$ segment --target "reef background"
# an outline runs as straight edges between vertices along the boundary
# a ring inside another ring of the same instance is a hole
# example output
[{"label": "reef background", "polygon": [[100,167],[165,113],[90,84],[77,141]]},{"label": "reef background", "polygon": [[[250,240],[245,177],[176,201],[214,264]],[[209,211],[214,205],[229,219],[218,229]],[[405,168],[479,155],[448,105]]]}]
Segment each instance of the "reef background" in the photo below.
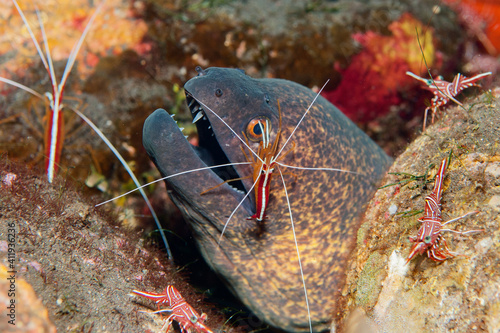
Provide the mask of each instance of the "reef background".
[{"label": "reef background", "polygon": [[[328,79],[332,80],[323,95],[338,106],[392,156],[399,156],[413,140],[418,148],[409,158],[420,163],[413,166],[397,161],[392,170],[419,173],[453,147],[459,161],[472,159],[471,154],[480,154],[485,168],[497,161],[499,143],[498,123],[498,90],[483,94],[479,102],[471,98],[481,92],[479,88],[469,89],[458,98],[472,103],[455,112],[441,110],[437,118],[449,123],[437,123],[431,130],[450,127],[461,118],[465,132],[445,130],[445,136],[435,142],[458,142],[463,133],[476,133],[470,140],[489,143],[487,152],[471,141],[441,147],[440,153],[430,153],[421,142],[431,134],[422,132],[423,111],[432,95],[404,73],[408,70],[426,77],[425,60],[433,76],[442,75],[450,81],[457,72],[469,75],[491,70],[494,74],[481,82],[484,90],[498,85],[498,46],[487,44],[498,39],[494,26],[500,19],[498,6],[489,8],[480,1],[442,2],[434,0],[372,1],[140,1],[108,0],[86,39],[65,90],[66,104],[75,106],[95,122],[145,183],[159,176],[142,147],[142,126],[145,118],[159,106],[175,114],[194,144],[197,140],[181,87],[193,75],[195,66],[240,67],[253,77],[277,77],[292,80],[312,88],[320,87]],[[153,205],[165,224],[176,258],[184,257],[173,268],[155,246],[160,243],[149,234],[154,225],[140,196],[132,195],[105,208],[94,209],[94,204],[133,188],[133,184],[114,156],[95,134],[73,113],[65,110],[66,132],[59,175],[55,183],[49,186],[43,173],[44,102],[19,89],[0,83],[0,178],[16,174],[12,187],[3,181],[0,196],[0,229],[9,221],[15,221],[18,229],[18,268],[27,284],[18,282],[34,305],[38,296],[43,305],[20,310],[18,320],[33,323],[33,331],[49,331],[55,327],[62,331],[144,331],[145,327],[157,330],[161,325],[160,320],[138,313],[149,304],[128,296],[131,289],[157,291],[174,282],[192,304],[209,314],[209,325],[229,331],[259,326],[258,320],[247,317],[237,323],[224,321],[240,309],[233,301],[219,306],[217,311],[201,302],[202,294],[210,296],[221,288],[213,277],[207,278],[205,269],[190,250],[189,235],[176,208],[169,202],[163,183],[148,189]],[[20,82],[42,93],[49,90],[48,78],[19,15],[9,0],[0,2],[0,75]],[[61,75],[69,53],[95,8],[88,1],[77,0],[70,3],[47,1],[38,4],[55,62],[56,74]],[[360,257],[353,259],[356,274],[367,270],[367,252],[382,247],[379,261],[368,260],[383,272],[391,250],[396,246],[403,254],[408,245],[403,239],[417,231],[400,223],[395,219],[378,227],[362,227],[368,238],[360,241]],[[370,318],[384,275],[375,275],[375,289],[353,288],[360,277],[352,275],[346,287],[346,306],[350,309],[358,307]],[[460,223],[473,227],[482,217],[493,236],[494,261],[498,263],[498,211],[491,207],[482,214]],[[471,171],[470,182],[484,184],[473,194],[484,201],[476,203],[477,210],[487,202],[488,195],[498,194],[497,178],[484,182],[484,173]],[[20,2],[39,38],[40,34],[32,4]],[[464,239],[467,245],[484,240],[483,234]],[[487,112],[476,122],[476,111],[478,102]],[[487,331],[493,326],[485,322],[476,325],[476,331]],[[433,266],[424,272],[448,269],[446,264]],[[0,239],[0,251],[6,252],[6,239]],[[396,205],[410,205],[410,199],[406,198]],[[186,282],[197,284],[197,294]],[[137,238],[144,232],[147,236],[146,241]],[[35,314],[20,315],[25,311],[34,310]],[[371,301],[361,301],[365,292]],[[43,324],[34,325],[36,315]],[[117,326],[105,326],[109,319]],[[375,238],[379,243],[366,247]],[[342,316],[331,314],[340,322]]]}]

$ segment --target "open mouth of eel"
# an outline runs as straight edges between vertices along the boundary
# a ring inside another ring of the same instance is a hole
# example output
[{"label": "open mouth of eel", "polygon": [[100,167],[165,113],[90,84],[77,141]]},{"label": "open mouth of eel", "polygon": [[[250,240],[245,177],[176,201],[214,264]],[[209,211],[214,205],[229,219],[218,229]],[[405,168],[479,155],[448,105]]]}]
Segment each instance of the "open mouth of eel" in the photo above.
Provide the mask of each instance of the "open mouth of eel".
[{"label": "open mouth of eel", "polygon": [[[203,107],[186,89],[186,102],[191,112],[193,118],[193,122],[197,127],[199,146],[194,148],[198,155],[207,166],[213,166],[227,164],[231,163],[231,162],[221,146],[214,131],[209,119],[206,114],[209,110],[205,111]],[[226,166],[222,167],[215,167],[211,170],[220,177],[223,181],[227,181],[241,177],[233,166]],[[241,194],[246,194],[247,192],[246,188],[241,180],[237,180],[226,183]]]}]

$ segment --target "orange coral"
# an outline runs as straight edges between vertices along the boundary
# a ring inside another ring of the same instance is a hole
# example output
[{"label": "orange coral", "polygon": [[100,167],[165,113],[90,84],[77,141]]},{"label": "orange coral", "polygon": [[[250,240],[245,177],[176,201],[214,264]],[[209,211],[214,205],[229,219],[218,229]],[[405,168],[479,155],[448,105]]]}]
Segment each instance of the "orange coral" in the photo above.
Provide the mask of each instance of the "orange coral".
[{"label": "orange coral", "polygon": [[[90,32],[86,39],[79,58],[83,60],[77,63],[79,75],[86,75],[96,66],[96,57],[100,57],[110,54],[117,54],[127,48],[131,48],[138,51],[144,48],[140,43],[147,30],[145,22],[132,17],[127,0],[108,0],[105,5],[104,10],[96,19]],[[96,8],[88,0],[63,1],[47,0],[37,5],[39,9],[51,51],[51,55],[54,61],[63,60],[67,58],[74,44],[80,37],[87,23]],[[28,32],[14,6],[11,1],[2,1],[0,5],[0,34],[2,38],[0,42],[0,56],[2,60],[2,65],[0,69],[0,76],[9,77],[12,72],[20,75],[38,59],[37,53],[34,47]],[[35,11],[36,5],[29,1],[18,0],[19,4],[29,21],[32,29],[41,44],[42,39]]]},{"label": "orange coral", "polygon": [[500,53],[500,2],[491,0],[442,0],[443,2],[456,10],[461,19],[476,36],[490,54],[494,55]]},{"label": "orange coral", "polygon": [[[347,69],[341,71],[342,81],[336,90],[324,93],[325,97],[340,108],[349,117],[355,121],[368,121],[388,112],[391,105],[395,105],[400,102],[399,91],[400,87],[411,80],[404,72],[409,71],[420,73],[424,69],[422,57],[423,53],[429,67],[435,63],[435,51],[431,29],[427,28],[418,20],[406,12],[399,20],[392,23],[389,28],[393,35],[385,36],[371,31],[354,34],[353,38],[363,46],[363,50],[353,58]],[[420,42],[417,39],[417,31]]]}]

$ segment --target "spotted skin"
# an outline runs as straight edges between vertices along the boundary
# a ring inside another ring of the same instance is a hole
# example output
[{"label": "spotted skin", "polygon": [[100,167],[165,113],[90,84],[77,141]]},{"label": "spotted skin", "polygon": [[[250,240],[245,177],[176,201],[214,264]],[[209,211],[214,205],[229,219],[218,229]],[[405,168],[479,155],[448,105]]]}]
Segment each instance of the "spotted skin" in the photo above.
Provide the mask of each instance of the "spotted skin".
[{"label": "spotted skin", "polygon": [[[328,328],[337,301],[336,296],[343,285],[347,259],[353,247],[361,217],[368,202],[374,193],[377,183],[390,165],[391,159],[372,141],[329,102],[320,96],[293,137],[296,148],[279,162],[293,166],[338,168],[359,173],[355,174],[330,171],[282,170],[293,172],[297,177],[285,175],[308,294],[314,332]],[[260,318],[272,326],[291,332],[309,332],[308,319],[303,287],[284,189],[279,176],[272,178],[269,202],[264,222],[246,219],[255,213],[254,197],[250,194],[232,218],[219,245],[218,241],[228,217],[244,196],[225,184],[204,195],[199,193],[222,182],[213,171],[207,170],[169,179],[167,183],[171,196],[190,224],[202,253],[206,260],[226,281],[231,290]],[[186,93],[212,109],[238,133],[242,133],[249,122],[257,116],[265,116],[272,121],[271,140],[275,140],[278,118],[278,99],[283,116],[281,148],[316,94],[307,88],[289,81],[276,79],[254,79],[235,69],[208,68],[185,84]],[[163,110],[157,110],[145,121],[143,138],[146,149],[162,174],[167,175],[207,165],[198,156],[206,157],[211,148],[205,141],[208,122],[197,121],[201,147],[195,148],[189,145],[170,116]],[[231,162],[246,162],[239,139],[217,118],[206,109],[205,114],[222,149]],[[252,175],[251,166],[237,166],[236,170],[241,177]],[[248,179],[242,181],[247,190],[251,188],[252,180]],[[259,143],[254,143],[251,147],[256,150]]]}]

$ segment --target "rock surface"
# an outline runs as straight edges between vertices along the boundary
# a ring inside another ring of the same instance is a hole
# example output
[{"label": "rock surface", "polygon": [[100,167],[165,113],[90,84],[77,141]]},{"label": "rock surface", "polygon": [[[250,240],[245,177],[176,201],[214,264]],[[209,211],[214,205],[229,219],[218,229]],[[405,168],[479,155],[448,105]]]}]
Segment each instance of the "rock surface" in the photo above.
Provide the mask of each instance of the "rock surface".
[{"label": "rock surface", "polygon": [[56,328],[51,322],[48,316],[48,311],[37,296],[31,285],[21,278],[16,278],[12,271],[0,263],[0,303],[2,306],[0,313],[2,319],[0,322],[0,331],[7,333],[23,332],[36,333],[56,333]]},{"label": "rock surface", "polygon": [[[177,114],[180,122],[191,123],[179,86],[192,76],[196,65],[238,67],[255,76],[288,78],[310,86],[323,84],[327,77],[338,83],[341,77],[334,65],[347,66],[352,56],[364,50],[352,36],[356,33],[389,34],[389,25],[408,11],[422,23],[431,22],[445,72],[432,74],[454,74],[465,55],[474,56],[478,51],[461,52],[465,33],[457,24],[456,15],[444,6],[436,16],[432,11],[435,0],[309,1],[204,1],[108,0],[106,4],[113,8],[99,18],[94,30],[88,37],[68,82],[65,97],[77,97],[75,104],[100,127],[138,174],[150,179],[156,176],[142,148],[140,137],[144,118],[157,107],[164,107]],[[70,112],[65,111],[66,138],[62,156],[61,178],[51,187],[39,172],[21,168],[7,161],[6,156],[30,165],[43,165],[44,102],[14,88],[1,85],[0,98],[0,175],[4,181],[0,196],[0,229],[9,221],[15,221],[19,232],[19,266],[21,274],[34,290],[48,311],[50,319],[60,331],[142,331],[161,327],[161,321],[140,312],[150,303],[135,304],[127,295],[132,288],[159,292],[166,283],[181,282],[176,274],[172,279],[163,278],[170,270],[163,254],[142,248],[141,242],[96,213],[93,207],[66,186],[64,179],[74,179],[81,184],[95,175],[104,179],[101,189],[116,193],[130,189],[130,180],[109,150],[94,133]],[[492,98],[493,110],[487,105],[488,95],[477,102],[486,105],[480,114],[475,106],[467,117],[464,110],[448,110],[453,116],[431,128],[398,161],[393,170],[422,174],[431,163],[437,164],[452,147],[456,155],[448,173],[443,201],[445,217],[451,218],[472,209],[480,209],[480,214],[453,225],[461,230],[478,227],[492,232],[467,237],[447,235],[453,249],[464,252],[469,258],[456,258],[439,265],[421,257],[414,259],[405,273],[393,264],[394,273],[388,273],[389,262],[399,263],[409,249],[408,236],[416,233],[419,215],[409,218],[392,214],[407,210],[423,209],[423,200],[431,188],[389,187],[378,194],[391,199],[386,205],[373,201],[374,209],[359,233],[359,256],[355,259],[345,291],[345,308],[358,310],[371,326],[375,322],[388,331],[399,321],[419,328],[418,314],[430,316],[428,328],[456,325],[459,332],[475,325],[482,330],[498,328],[499,299],[489,300],[498,288],[498,216],[500,206],[498,151],[498,108],[496,99]],[[42,93],[51,89],[45,72],[18,15],[9,0],[0,5],[2,39],[0,43],[1,75],[15,79]],[[68,3],[71,9],[65,9],[62,2],[46,0],[40,9],[44,18],[49,18],[46,28],[56,60],[56,74],[61,75],[70,49],[82,30],[82,23],[95,9],[94,2],[79,0]],[[413,107],[424,100],[412,94],[402,106],[392,108],[392,118],[377,121],[370,131],[384,137],[386,151],[396,152],[399,148],[391,142],[406,142],[422,117],[407,121]],[[449,315],[450,306],[437,307],[436,299],[446,301],[461,299],[474,309],[485,310],[472,320],[468,311]],[[142,199],[129,199],[120,205],[127,221],[144,212]],[[415,307],[415,318],[405,312],[408,306],[391,307],[391,295],[400,295],[404,292]],[[161,187],[152,201],[160,202],[155,207],[170,207],[169,223],[180,215],[166,201],[166,191]],[[180,292],[197,305],[201,297],[186,287]],[[469,194],[454,194],[453,183],[466,188]],[[424,302],[431,303],[432,315],[425,313]],[[55,26],[70,26],[63,36]],[[223,322],[214,320],[208,326],[221,327]],[[366,86],[366,98],[376,95]],[[386,182],[396,182],[400,177],[389,177]],[[489,273],[493,278],[488,286],[485,281]],[[133,35],[129,33],[131,24],[136,28]],[[112,319],[115,326],[104,326]],[[399,138],[393,140],[395,129]]]},{"label": "rock surface", "polygon": [[[441,119],[417,138],[395,162],[389,173],[400,173],[387,175],[383,185],[389,185],[379,190],[371,202],[363,223],[358,232],[358,246],[352,257],[346,285],[343,291],[345,306],[342,318],[349,332],[407,332],[427,331],[442,332],[446,331],[463,332],[500,332],[500,212],[498,201],[500,190],[500,88],[490,92],[486,92],[464,104],[464,108],[454,106],[440,112]],[[476,229],[485,229],[482,233],[463,235],[443,233],[451,250],[461,255],[438,264],[421,254],[405,265],[411,246],[408,236],[415,236],[419,226],[418,218],[423,216],[424,199],[433,189],[432,179],[441,161],[451,150],[453,155],[446,174],[442,202],[443,222],[478,209],[478,214],[450,224],[449,229],[461,231]]]},{"label": "rock surface", "polygon": [[[32,332],[52,331],[54,326],[61,332],[143,332],[148,329],[158,331],[164,323],[158,316],[138,312],[156,310],[153,302],[130,295],[131,291],[135,289],[151,292],[161,292],[169,284],[175,285],[187,301],[199,311],[208,313],[208,326],[214,328],[224,326],[222,316],[215,314],[209,305],[201,305],[201,295],[197,294],[185,283],[185,278],[166,258],[165,253],[144,244],[136,232],[126,231],[116,224],[116,218],[96,209],[89,199],[81,195],[64,179],[57,177],[53,184],[48,184],[43,175],[37,175],[31,169],[9,162],[3,155],[0,159],[0,226],[0,264],[16,270],[14,287],[18,293],[9,297],[4,293],[6,285],[0,284],[0,296],[3,305],[13,299],[20,305],[16,308],[17,328],[27,325],[22,332],[31,332],[28,328],[36,323],[41,324]],[[2,314],[0,329],[7,321]],[[14,243],[15,253],[8,252]],[[26,306],[28,301],[31,308],[29,312]],[[5,272],[1,271],[2,282]]]}]

